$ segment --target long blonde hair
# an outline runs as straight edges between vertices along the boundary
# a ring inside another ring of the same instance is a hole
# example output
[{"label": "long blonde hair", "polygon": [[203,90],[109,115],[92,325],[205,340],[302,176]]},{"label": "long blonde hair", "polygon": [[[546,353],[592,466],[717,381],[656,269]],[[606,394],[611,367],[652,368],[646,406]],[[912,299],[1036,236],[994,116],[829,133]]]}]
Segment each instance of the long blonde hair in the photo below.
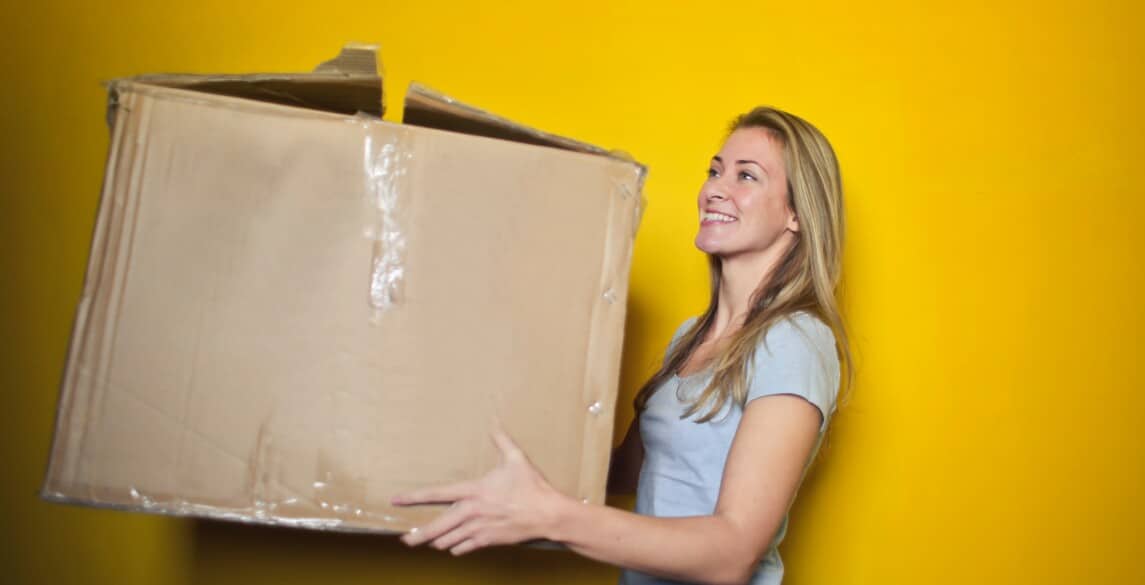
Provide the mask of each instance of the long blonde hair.
[{"label": "long blonde hair", "polygon": [[[771,107],[759,107],[736,118],[730,126],[729,133],[746,128],[762,128],[782,145],[788,180],[788,203],[798,219],[800,227],[793,246],[752,296],[744,325],[730,337],[725,349],[712,359],[712,380],[687,408],[681,418],[690,417],[706,407],[707,411],[694,422],[710,421],[732,400],[741,407],[746,403],[749,369],[756,349],[772,325],[796,312],[805,311],[819,318],[833,330],[841,363],[846,373],[843,386],[848,389],[852,376],[852,362],[848,339],[836,296],[841,276],[844,223],[842,190],[839,166],[833,149],[819,130],[801,118]],[[636,412],[642,412],[653,392],[682,368],[693,351],[702,343],[715,320],[722,273],[721,259],[710,254],[711,295],[707,309],[681,336],[669,351],[662,368],[646,382],[635,398]]]}]

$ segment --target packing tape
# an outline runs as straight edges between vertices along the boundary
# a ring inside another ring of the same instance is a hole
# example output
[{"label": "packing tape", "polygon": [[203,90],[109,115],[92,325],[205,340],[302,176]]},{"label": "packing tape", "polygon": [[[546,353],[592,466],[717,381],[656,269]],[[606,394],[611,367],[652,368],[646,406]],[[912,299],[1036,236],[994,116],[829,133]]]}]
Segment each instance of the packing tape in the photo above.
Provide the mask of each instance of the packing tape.
[{"label": "packing tape", "polygon": [[378,122],[375,118],[363,116],[360,120],[364,130],[365,200],[367,207],[364,235],[373,242],[369,284],[369,303],[374,313],[375,324],[382,313],[401,301],[405,274],[404,261],[406,238],[402,220],[409,166],[412,160],[412,149],[407,145],[409,133],[402,128]]}]

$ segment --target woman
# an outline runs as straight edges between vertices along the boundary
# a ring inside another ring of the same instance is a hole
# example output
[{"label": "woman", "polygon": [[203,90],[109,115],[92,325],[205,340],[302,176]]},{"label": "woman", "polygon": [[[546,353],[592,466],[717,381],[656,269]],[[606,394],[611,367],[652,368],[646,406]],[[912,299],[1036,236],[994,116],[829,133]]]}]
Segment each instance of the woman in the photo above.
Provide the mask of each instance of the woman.
[{"label": "woman", "polygon": [[784,569],[776,548],[785,534],[788,509],[833,415],[840,376],[840,356],[849,367],[849,350],[834,294],[840,277],[843,216],[840,176],[835,155],[822,133],[800,118],[772,108],[758,108],[737,118],[724,145],[713,159],[699,199],[700,227],[694,243],[709,256],[713,290],[707,311],[678,328],[661,368],[636,395],[637,417],[615,455],[610,483],[613,490],[637,488],[636,513],[581,503],[554,490],[505,434],[498,432],[494,438],[503,454],[502,464],[480,480],[415,492],[395,499],[397,505],[451,502],[455,505],[433,521],[402,536],[409,546],[427,543],[460,555],[484,546],[543,538],[562,543],[584,556],[624,568],[621,582],[630,585],[672,582],[778,584]]}]

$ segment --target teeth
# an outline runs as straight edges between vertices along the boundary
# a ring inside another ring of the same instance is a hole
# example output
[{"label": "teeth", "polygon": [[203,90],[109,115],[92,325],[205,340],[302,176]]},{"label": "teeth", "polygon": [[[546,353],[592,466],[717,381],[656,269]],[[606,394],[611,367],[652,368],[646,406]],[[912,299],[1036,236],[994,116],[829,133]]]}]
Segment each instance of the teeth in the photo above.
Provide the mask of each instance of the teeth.
[{"label": "teeth", "polygon": [[702,217],[702,221],[708,221],[725,222],[723,223],[731,222],[737,220],[734,217],[724,214],[713,212],[705,212]]}]

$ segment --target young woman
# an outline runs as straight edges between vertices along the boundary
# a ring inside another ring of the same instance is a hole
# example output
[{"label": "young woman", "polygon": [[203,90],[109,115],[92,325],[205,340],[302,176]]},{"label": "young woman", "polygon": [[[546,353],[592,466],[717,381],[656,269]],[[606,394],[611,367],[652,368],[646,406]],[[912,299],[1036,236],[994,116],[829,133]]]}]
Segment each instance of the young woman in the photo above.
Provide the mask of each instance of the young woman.
[{"label": "young woman", "polygon": [[493,436],[504,456],[501,464],[480,480],[399,495],[394,504],[454,503],[445,513],[401,537],[410,546],[426,543],[458,555],[486,546],[542,539],[560,542],[584,556],[624,568],[621,582],[627,585],[679,582],[772,585],[782,581],[783,567],[777,548],[785,533],[789,508],[833,415],[843,362],[849,372],[849,351],[835,295],[840,278],[843,219],[840,175],[834,151],[820,132],[804,120],[773,108],[758,108],[737,118],[719,153],[714,156],[698,200],[700,227],[694,243],[709,256],[713,288],[707,311],[679,326],[660,369],[640,390],[636,399],[638,416],[615,455],[609,486],[615,491],[637,487],[636,513],[584,504],[554,490],[505,434]]}]

